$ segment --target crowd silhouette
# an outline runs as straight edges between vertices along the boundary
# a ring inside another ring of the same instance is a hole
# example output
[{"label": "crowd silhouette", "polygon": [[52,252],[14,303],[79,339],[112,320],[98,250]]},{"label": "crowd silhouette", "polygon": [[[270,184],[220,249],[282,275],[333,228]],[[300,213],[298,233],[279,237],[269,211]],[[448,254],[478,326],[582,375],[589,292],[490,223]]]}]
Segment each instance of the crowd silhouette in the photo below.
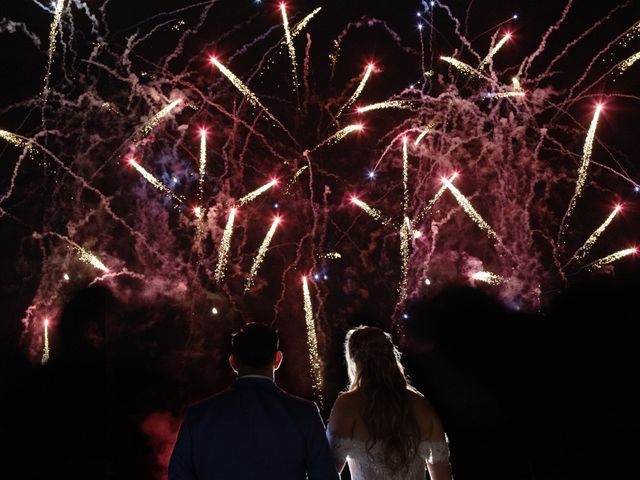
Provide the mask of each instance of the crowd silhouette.
[{"label": "crowd silhouette", "polygon": [[[397,338],[411,382],[431,401],[441,418],[449,439],[454,479],[565,480],[589,478],[622,478],[635,470],[636,451],[640,443],[640,400],[635,383],[640,357],[640,329],[633,289],[607,277],[567,287],[536,313],[523,313],[504,305],[479,288],[453,286],[429,298],[411,302]],[[30,362],[18,342],[3,341],[0,363],[1,387],[0,439],[6,471],[17,471],[21,479],[163,478],[184,407],[232,382],[230,373],[223,373],[226,356],[223,345],[215,359],[186,359],[181,354],[191,341],[180,322],[146,322],[151,310],[126,308],[107,288],[91,287],[77,292],[60,315],[54,339],[55,348],[47,365]],[[332,375],[332,365],[342,365],[342,358],[326,358],[327,384],[333,386],[333,397],[327,395],[322,413],[326,420],[334,397],[346,385],[344,376]],[[224,343],[224,331],[215,339]],[[209,368],[196,368],[208,362]]]}]

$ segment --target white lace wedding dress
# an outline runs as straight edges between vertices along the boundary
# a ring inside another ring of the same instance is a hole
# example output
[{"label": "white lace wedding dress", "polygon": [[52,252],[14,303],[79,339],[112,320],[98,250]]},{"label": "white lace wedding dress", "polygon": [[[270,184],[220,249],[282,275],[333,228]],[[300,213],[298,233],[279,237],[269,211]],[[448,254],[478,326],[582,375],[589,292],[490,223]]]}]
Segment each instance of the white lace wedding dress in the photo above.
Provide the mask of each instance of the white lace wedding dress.
[{"label": "white lace wedding dress", "polygon": [[449,461],[449,450],[447,442],[441,441],[434,442],[422,441],[418,447],[418,453],[408,467],[408,470],[402,470],[394,475],[385,468],[383,461],[383,446],[379,441],[371,448],[369,456],[364,441],[348,438],[332,436],[331,432],[326,432],[334,456],[341,465],[347,460],[352,480],[424,480],[426,463],[440,463]]}]

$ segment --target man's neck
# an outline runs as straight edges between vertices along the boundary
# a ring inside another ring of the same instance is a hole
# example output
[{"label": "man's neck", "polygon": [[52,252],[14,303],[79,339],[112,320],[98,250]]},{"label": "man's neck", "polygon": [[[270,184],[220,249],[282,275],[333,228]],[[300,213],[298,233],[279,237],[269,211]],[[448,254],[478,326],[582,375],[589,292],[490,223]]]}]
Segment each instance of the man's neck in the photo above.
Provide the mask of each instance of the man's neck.
[{"label": "man's neck", "polygon": [[267,378],[274,382],[274,368],[240,368],[237,373],[238,378],[247,377],[251,378],[252,377]]},{"label": "man's neck", "polygon": [[275,377],[271,376],[262,374],[254,373],[248,373],[246,374],[239,374],[237,378],[239,379],[248,378],[254,378],[265,379],[269,380],[273,382]]}]

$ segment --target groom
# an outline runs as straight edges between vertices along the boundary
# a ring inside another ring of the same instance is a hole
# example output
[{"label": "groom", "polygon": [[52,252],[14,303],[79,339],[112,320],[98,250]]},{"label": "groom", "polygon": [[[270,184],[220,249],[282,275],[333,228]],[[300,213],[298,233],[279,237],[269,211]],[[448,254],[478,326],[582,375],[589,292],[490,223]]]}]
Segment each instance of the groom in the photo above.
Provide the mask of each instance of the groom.
[{"label": "groom", "polygon": [[323,422],[315,404],[288,394],[274,383],[274,373],[282,363],[282,352],[278,351],[279,341],[277,333],[272,327],[250,322],[232,337],[232,354],[229,359],[231,366],[238,376],[234,385],[224,391],[188,408],[171,457],[169,468],[169,480],[206,480],[210,479],[235,480],[271,479],[276,480],[340,480],[325,435]]}]

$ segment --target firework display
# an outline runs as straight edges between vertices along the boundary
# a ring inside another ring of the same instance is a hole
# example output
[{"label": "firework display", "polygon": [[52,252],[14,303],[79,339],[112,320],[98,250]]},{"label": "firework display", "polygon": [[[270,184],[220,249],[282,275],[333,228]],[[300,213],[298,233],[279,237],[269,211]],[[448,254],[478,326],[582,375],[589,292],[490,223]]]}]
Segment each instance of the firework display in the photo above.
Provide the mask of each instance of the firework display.
[{"label": "firework display", "polygon": [[507,280],[502,277],[491,272],[484,271],[480,271],[473,274],[471,278],[475,280],[487,283],[493,285],[498,285],[505,282]]},{"label": "firework display", "polygon": [[381,102],[357,108],[357,113],[363,113],[374,110],[388,109],[391,108],[406,109],[411,108],[411,104],[409,102],[396,100],[391,100],[389,101]]},{"label": "firework display", "polygon": [[255,277],[263,261],[266,254],[268,248],[272,240],[273,236],[280,221],[280,217],[276,217],[273,222],[262,243],[260,246],[252,265],[248,278],[245,284],[245,291],[249,290],[255,281]]},{"label": "firework display", "polygon": [[[434,2],[415,29],[415,12],[407,12],[407,31],[398,31],[383,19],[364,17],[333,30],[332,10],[301,2],[246,2],[256,12],[242,21],[211,15],[220,6],[213,2],[151,15],[132,30],[109,28],[109,8],[61,0],[40,7],[48,14],[49,37],[37,72],[38,93],[0,110],[0,153],[5,180],[0,185],[0,222],[20,231],[22,262],[38,281],[22,321],[24,346],[35,360],[45,363],[56,351],[57,316],[73,289],[95,283],[109,288],[117,298],[135,305],[153,301],[169,303],[182,313],[193,336],[206,329],[197,322],[203,311],[216,322],[241,312],[271,320],[277,327],[306,326],[312,392],[322,398],[322,350],[333,318],[346,318],[374,298],[396,326],[406,301],[459,282],[494,291],[502,299],[535,311],[544,295],[575,279],[635,265],[634,233],[624,232],[617,207],[597,229],[614,201],[625,205],[625,218],[637,215],[630,206],[640,186],[627,132],[618,116],[637,108],[638,93],[629,86],[638,73],[640,23],[634,17],[609,27],[609,18],[626,11],[624,6],[601,12],[601,19],[573,40],[554,43],[566,16],[522,42],[527,18],[504,20],[479,35],[443,2]],[[572,56],[579,48],[587,64],[571,68]],[[608,34],[588,36],[592,28]],[[376,42],[361,41],[369,34]]]},{"label": "firework display", "polygon": [[495,55],[511,37],[511,33],[506,33],[503,37],[491,50],[487,56],[480,62],[479,69],[485,66]]},{"label": "firework display", "polygon": [[344,105],[340,108],[336,115],[336,118],[340,116],[344,109],[348,108],[355,102],[362,92],[374,68],[374,64],[369,64],[366,68],[362,78],[354,92]]},{"label": "firework display", "polygon": [[313,307],[307,277],[303,276],[302,280],[303,288],[303,293],[304,313],[307,332],[307,343],[309,355],[309,361],[311,369],[312,383],[313,388],[320,403],[322,402],[322,377],[315,322],[314,319]]},{"label": "firework display", "polygon": [[588,238],[581,247],[577,250],[572,259],[582,260],[588,253],[597,240],[609,225],[617,214],[621,211],[622,207],[618,204],[607,218]]},{"label": "firework display", "polygon": [[44,340],[43,347],[43,351],[41,359],[41,363],[44,365],[48,362],[50,357],[49,336],[48,332],[49,328],[49,319],[45,319],[43,323],[43,330],[44,330],[43,334]]},{"label": "firework display", "polygon": [[232,208],[229,213],[227,222],[220,244],[218,257],[218,261],[215,272],[215,278],[217,282],[221,282],[224,279],[228,258],[236,213],[236,208]]}]

